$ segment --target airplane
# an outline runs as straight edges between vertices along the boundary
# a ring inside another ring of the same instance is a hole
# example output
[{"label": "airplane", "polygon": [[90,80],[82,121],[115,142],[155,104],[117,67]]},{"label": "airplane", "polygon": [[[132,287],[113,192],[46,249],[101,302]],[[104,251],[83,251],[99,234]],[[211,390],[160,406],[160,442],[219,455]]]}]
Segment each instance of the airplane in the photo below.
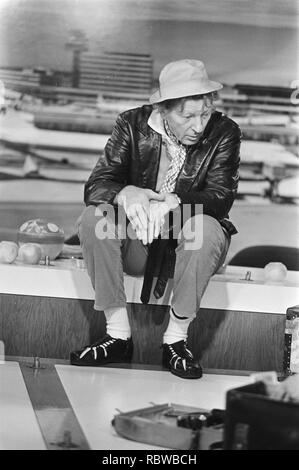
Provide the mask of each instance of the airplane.
[{"label": "airplane", "polygon": [[22,168],[15,168],[14,165],[9,165],[9,154],[7,164],[0,166],[0,179],[37,178],[60,181],[82,182],[86,180],[92,169],[95,165],[104,148],[110,135],[85,134],[74,132],[67,132],[39,129],[33,126],[32,115],[9,109],[4,116],[0,115],[0,143],[4,151],[15,152],[25,160]]},{"label": "airplane", "polygon": [[109,135],[59,131],[40,129],[34,126],[32,115],[12,110],[8,110],[5,116],[0,116],[0,141],[5,147],[19,151],[23,154],[28,155],[48,161],[70,164],[78,168],[87,169],[91,169],[106,145]]}]

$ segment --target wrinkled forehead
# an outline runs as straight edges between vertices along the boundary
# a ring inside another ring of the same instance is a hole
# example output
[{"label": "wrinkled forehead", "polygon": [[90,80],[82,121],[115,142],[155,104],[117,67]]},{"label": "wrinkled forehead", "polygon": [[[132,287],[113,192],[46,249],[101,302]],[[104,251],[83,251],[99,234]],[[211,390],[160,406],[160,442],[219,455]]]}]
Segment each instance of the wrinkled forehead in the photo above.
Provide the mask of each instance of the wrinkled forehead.
[{"label": "wrinkled forehead", "polygon": [[194,98],[192,97],[188,98],[184,98],[179,101],[178,102],[176,106],[176,111],[182,113],[186,113],[199,114],[206,111],[207,110],[212,108],[213,103],[211,99],[205,96],[203,96],[199,98]]}]

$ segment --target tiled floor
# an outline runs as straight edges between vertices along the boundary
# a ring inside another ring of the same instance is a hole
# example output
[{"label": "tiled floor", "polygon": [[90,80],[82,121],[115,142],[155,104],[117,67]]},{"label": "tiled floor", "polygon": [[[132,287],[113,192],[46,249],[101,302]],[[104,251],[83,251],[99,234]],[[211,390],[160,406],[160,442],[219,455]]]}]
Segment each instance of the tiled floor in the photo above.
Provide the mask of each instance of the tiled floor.
[{"label": "tiled floor", "polygon": [[0,450],[42,450],[46,448],[30,400],[28,393],[25,386],[19,364],[15,362],[0,363]]},{"label": "tiled floor", "polygon": [[150,406],[152,404],[174,403],[182,405],[188,405],[207,409],[218,408],[225,409],[225,395],[227,390],[250,383],[251,379],[245,376],[240,376],[205,374],[200,380],[184,380],[176,377],[165,371],[159,371],[107,368],[83,368],[64,365],[56,365],[56,369],[80,424],[91,448],[96,449],[123,450],[154,449],[154,447],[127,440],[117,435],[111,425],[111,420],[118,410],[125,412]]}]

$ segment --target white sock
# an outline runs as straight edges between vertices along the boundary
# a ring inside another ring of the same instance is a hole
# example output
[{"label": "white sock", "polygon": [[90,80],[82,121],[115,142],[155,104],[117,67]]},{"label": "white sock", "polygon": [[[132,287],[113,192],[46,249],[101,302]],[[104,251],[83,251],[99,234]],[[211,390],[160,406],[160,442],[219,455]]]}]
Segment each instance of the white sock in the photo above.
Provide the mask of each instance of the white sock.
[{"label": "white sock", "polygon": [[168,326],[164,334],[163,339],[163,343],[171,344],[179,341],[187,339],[187,331],[190,324],[193,318],[185,317],[180,317],[172,311],[172,307],[170,310],[170,317]]},{"label": "white sock", "polygon": [[104,313],[106,318],[106,331],[111,337],[126,340],[131,337],[131,330],[129,322],[128,317],[127,311],[125,307],[117,307],[105,309]]}]

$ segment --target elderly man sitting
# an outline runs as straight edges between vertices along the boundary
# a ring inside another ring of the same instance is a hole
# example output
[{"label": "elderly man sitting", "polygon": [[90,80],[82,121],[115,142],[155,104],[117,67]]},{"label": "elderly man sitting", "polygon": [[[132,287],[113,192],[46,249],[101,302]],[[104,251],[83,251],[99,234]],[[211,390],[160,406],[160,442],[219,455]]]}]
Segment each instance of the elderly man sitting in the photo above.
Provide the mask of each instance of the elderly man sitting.
[{"label": "elderly man sitting", "polygon": [[111,136],[85,187],[85,207],[79,227],[79,235],[88,272],[95,290],[95,309],[104,312],[106,319],[106,336],[98,341],[71,353],[70,360],[73,365],[97,366],[113,362],[127,362],[132,358],[133,345],[126,307],[123,274],[138,275],[144,274],[141,302],[148,303],[154,274],[159,276],[153,292],[157,298],[163,294],[168,277],[173,275],[173,292],[169,323],[163,337],[163,366],[181,378],[201,378],[203,369],[187,347],[187,328],[198,312],[202,296],[211,277],[224,262],[232,234],[237,231],[227,217],[237,192],[239,161],[240,131],[238,125],[222,113],[215,110],[214,95],[223,85],[209,79],[204,64],[198,60],[180,60],[168,64],[162,69],[159,79],[159,88],[150,98],[150,104],[124,112],[118,118]]}]

